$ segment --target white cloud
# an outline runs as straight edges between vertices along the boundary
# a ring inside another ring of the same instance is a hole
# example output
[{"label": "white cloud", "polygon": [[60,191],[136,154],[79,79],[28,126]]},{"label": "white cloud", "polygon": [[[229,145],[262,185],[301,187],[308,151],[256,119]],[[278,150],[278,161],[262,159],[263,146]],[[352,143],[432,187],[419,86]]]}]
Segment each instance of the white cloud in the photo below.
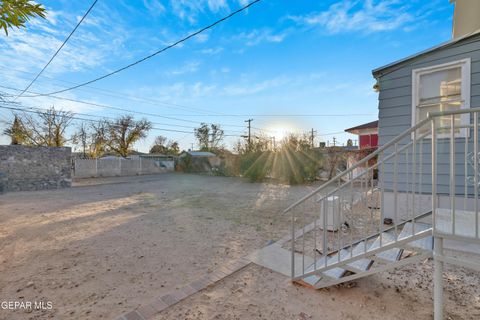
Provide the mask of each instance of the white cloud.
[{"label": "white cloud", "polygon": [[167,72],[167,74],[172,75],[181,75],[191,73],[193,73],[197,71],[200,64],[200,62],[196,61],[192,62],[189,62],[185,64],[179,68],[172,70]]},{"label": "white cloud", "polygon": [[158,86],[144,86],[131,91],[128,93],[137,96],[145,96],[162,101],[190,101],[190,100],[202,97],[211,96],[217,89],[217,84],[207,84],[199,81],[194,83],[176,82],[171,84]]},{"label": "white cloud", "polygon": [[229,8],[228,4],[226,0],[208,0],[208,5],[210,10],[214,12],[217,12],[223,9],[227,9]]},{"label": "white cloud", "polygon": [[237,84],[228,85],[223,88],[223,93],[227,95],[234,96],[239,96],[257,94],[264,91],[271,89],[276,88],[287,85],[293,81],[289,78],[284,76],[281,76],[255,83],[250,82]]},{"label": "white cloud", "polygon": [[181,0],[172,0],[170,1],[174,14],[183,20],[187,20],[192,24],[196,22],[197,15],[201,12],[203,12],[203,1]]},{"label": "white cloud", "polygon": [[156,0],[143,0],[144,5],[149,12],[153,15],[157,15],[166,11],[165,7],[160,1]]},{"label": "white cloud", "polygon": [[[101,66],[113,57],[124,57],[129,53],[124,51],[122,46],[128,36],[128,32],[119,24],[114,22],[114,18],[110,14],[97,10],[94,15],[88,17],[56,57],[46,70],[45,75],[53,76],[69,72],[87,71]],[[76,23],[76,16],[54,11],[49,9],[47,19],[34,19],[27,29],[12,30],[8,37],[0,37],[0,66],[12,66],[16,69],[35,73],[39,71],[61,45],[67,35]],[[25,86],[27,81],[19,79],[16,84],[20,86]]]},{"label": "white cloud", "polygon": [[269,29],[256,29],[247,33],[244,32],[239,34],[236,38],[244,41],[247,46],[254,46],[264,42],[278,43],[283,42],[287,35],[287,31],[280,33],[275,33]]},{"label": "white cloud", "polygon": [[345,0],[331,5],[328,10],[307,15],[301,16],[290,16],[289,19],[301,24],[313,26],[319,26],[325,28],[328,33],[333,34],[348,32],[364,32],[368,33],[392,30],[402,27],[407,23],[414,20],[413,16],[407,12],[407,8],[402,1],[396,0],[387,0],[383,1],[375,0],[356,1],[349,0]]},{"label": "white cloud", "polygon": [[216,85],[207,85],[201,82],[197,82],[192,86],[191,91],[192,91],[194,96],[204,96],[210,94],[214,92],[216,88]]},{"label": "white cloud", "polygon": [[222,47],[216,47],[214,48],[210,48],[204,49],[199,52],[203,53],[201,54],[214,55],[218,54],[224,50]]},{"label": "white cloud", "polygon": [[182,20],[186,20],[193,24],[197,22],[197,18],[199,14],[209,10],[211,12],[216,13],[230,10],[229,9],[228,0],[170,0],[170,4],[172,8],[174,14],[181,18]]},{"label": "white cloud", "polygon": [[200,43],[204,43],[204,42],[208,41],[209,37],[209,34],[207,33],[202,33],[197,35],[196,35],[194,39],[198,42]]}]

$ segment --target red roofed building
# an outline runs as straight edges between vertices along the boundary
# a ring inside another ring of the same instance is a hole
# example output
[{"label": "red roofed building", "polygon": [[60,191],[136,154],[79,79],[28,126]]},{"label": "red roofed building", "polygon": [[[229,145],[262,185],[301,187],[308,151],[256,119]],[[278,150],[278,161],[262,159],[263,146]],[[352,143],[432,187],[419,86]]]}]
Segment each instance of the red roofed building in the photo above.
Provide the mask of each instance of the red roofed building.
[{"label": "red roofed building", "polygon": [[359,149],[368,149],[372,148],[376,149],[378,146],[378,120],[364,124],[354,127],[345,130],[345,131],[359,136]]},{"label": "red roofed building", "polygon": [[[357,150],[353,150],[347,154],[347,167],[349,168],[356,164],[360,160],[378,148],[378,121],[379,120],[367,123],[354,127],[345,130],[346,132],[360,136],[359,137],[359,147]],[[365,174],[365,169],[366,165],[358,167],[354,170],[352,178],[362,175],[369,181],[377,176],[376,171],[378,170],[374,170],[373,177],[369,174]],[[369,161],[369,166],[375,164],[377,160],[376,157]]]}]

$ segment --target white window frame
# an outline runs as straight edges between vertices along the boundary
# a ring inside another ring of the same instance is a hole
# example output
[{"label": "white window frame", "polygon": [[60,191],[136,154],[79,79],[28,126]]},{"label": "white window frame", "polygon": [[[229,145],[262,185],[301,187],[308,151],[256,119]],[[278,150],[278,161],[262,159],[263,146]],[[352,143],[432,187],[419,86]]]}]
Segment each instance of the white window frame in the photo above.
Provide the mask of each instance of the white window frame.
[{"label": "white window frame", "polygon": [[[412,70],[412,127],[416,125],[417,121],[417,107],[419,103],[419,94],[418,90],[419,88],[420,76],[423,75],[440,71],[461,67],[461,96],[463,103],[460,109],[470,109],[471,91],[471,59],[469,58],[464,59],[438,65],[416,69]],[[470,114],[463,114],[461,117],[461,125],[470,125]],[[460,129],[460,133],[456,134],[456,137],[468,137],[470,129]],[[442,133],[437,136],[441,138],[449,137],[450,133]]]}]

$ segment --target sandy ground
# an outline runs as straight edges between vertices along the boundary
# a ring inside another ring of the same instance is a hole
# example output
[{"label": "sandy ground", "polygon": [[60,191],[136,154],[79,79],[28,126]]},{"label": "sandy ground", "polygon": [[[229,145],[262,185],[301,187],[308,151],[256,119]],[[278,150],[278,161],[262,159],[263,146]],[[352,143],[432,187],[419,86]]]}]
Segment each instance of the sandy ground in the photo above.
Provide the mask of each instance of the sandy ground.
[{"label": "sandy ground", "polygon": [[[407,266],[397,271],[372,276],[342,285],[317,291],[292,284],[288,278],[264,268],[255,265],[251,265],[211,287],[166,310],[157,316],[157,320],[178,319],[192,320],[197,319],[223,319],[227,320],[254,319],[286,319],[299,320],[316,319],[320,320],[341,319],[357,320],[384,319],[405,319],[412,320],[433,319],[431,293],[431,262]],[[448,268],[446,274],[445,288],[446,300],[446,319],[480,319],[479,282],[478,275],[466,270]]]},{"label": "sandy ground", "polygon": [[[35,192],[12,193],[0,196],[0,301],[51,301],[53,309],[33,312],[0,310],[0,319],[110,319],[194,280],[222,263],[245,255],[284,235],[290,228],[288,217],[280,216],[282,210],[315,186],[290,187],[271,184],[252,184],[240,179],[177,174],[165,174],[156,176],[83,180],[71,189]],[[317,291],[293,285],[288,278],[257,266],[251,265],[208,289],[192,296],[160,314],[159,319],[431,319],[431,261],[360,280],[353,285]],[[449,268],[446,273],[447,314],[453,319],[480,319],[480,275],[458,268]]]},{"label": "sandy ground", "polygon": [[290,187],[267,184],[251,184],[240,179],[176,174],[165,174],[156,176],[83,180],[71,189],[49,191],[10,193],[0,196],[0,297],[2,301],[51,301],[54,309],[29,313],[0,310],[0,319],[35,319],[39,318],[72,319],[88,319],[111,318],[133,309],[155,297],[188,283],[210,271],[221,263],[238,258],[264,246],[269,239],[282,237],[288,229],[288,218],[275,218],[285,206],[308,191],[309,187]]}]

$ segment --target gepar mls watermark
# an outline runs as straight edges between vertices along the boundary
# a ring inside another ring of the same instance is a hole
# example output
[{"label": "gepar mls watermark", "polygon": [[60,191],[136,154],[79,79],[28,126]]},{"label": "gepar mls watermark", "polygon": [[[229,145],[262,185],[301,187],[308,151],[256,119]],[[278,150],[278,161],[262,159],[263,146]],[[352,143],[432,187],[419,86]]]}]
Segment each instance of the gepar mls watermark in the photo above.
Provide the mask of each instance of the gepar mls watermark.
[{"label": "gepar mls watermark", "polygon": [[10,301],[0,301],[0,310],[24,310],[28,311],[39,310],[52,310],[53,308],[53,303],[50,301],[35,301],[12,300]]}]

